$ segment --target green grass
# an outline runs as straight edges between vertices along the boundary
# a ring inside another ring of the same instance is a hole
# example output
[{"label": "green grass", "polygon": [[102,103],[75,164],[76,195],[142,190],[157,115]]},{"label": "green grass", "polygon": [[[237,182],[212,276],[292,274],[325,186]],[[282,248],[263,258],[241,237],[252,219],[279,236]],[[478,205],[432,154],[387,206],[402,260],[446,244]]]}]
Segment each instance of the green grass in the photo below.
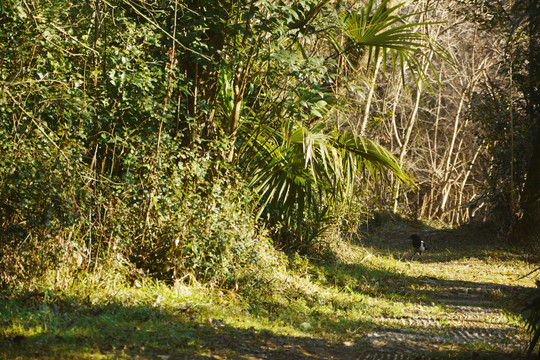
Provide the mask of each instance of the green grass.
[{"label": "green grass", "polygon": [[[354,346],[362,336],[382,326],[391,327],[399,326],[387,319],[417,316],[435,316],[449,310],[444,305],[432,301],[435,295],[462,284],[508,284],[508,290],[495,290],[486,294],[494,303],[506,306],[514,286],[533,286],[534,278],[517,279],[534,268],[534,261],[526,254],[508,250],[502,243],[452,241],[463,236],[476,237],[471,231],[425,229],[433,249],[421,257],[413,257],[406,245],[406,230],[398,226],[389,226],[356,244],[335,240],[332,244],[334,261],[328,262],[297,256],[290,259],[287,266],[275,266],[245,279],[235,287],[227,289],[205,286],[197,283],[168,285],[141,275],[134,280],[119,272],[71,273],[51,273],[49,277],[35,282],[30,288],[6,291],[0,294],[0,353],[6,358],[84,358],[101,359],[124,358],[178,358],[195,359],[213,355],[217,358],[248,358],[258,351],[273,351],[276,358],[280,358],[278,350],[292,344],[308,344],[316,339],[336,344],[350,343],[352,351],[362,350],[360,345]],[[507,323],[522,326],[521,317],[509,308],[506,314]],[[450,327],[451,323],[441,320],[441,327]],[[483,350],[491,350],[487,344]]]}]

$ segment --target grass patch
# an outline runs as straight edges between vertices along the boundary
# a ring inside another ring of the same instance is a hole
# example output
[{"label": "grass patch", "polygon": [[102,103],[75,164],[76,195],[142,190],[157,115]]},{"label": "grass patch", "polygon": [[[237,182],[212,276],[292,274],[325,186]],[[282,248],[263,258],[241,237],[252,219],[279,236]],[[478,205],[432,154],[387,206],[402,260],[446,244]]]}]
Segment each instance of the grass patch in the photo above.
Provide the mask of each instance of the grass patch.
[{"label": "grass patch", "polygon": [[[65,274],[52,273],[27,289],[4,291],[0,299],[0,352],[7,358],[133,358],[186,358],[193,359],[217,356],[224,358],[256,357],[258,352],[279,359],[294,355],[293,347],[312,350],[320,353],[339,345],[341,354],[363,350],[361,339],[370,332],[402,328],[418,329],[436,334],[455,325],[444,316],[455,309],[451,301],[476,297],[489,300],[490,306],[506,309],[499,324],[509,324],[523,329],[521,317],[509,307],[509,299],[519,294],[517,286],[532,287],[534,279],[518,277],[532,270],[534,263],[524,254],[503,248],[500,243],[486,244],[479,242],[465,246],[448,241],[461,236],[459,232],[442,231],[437,241],[429,239],[438,233],[426,230],[426,242],[436,246],[421,257],[412,257],[402,242],[408,232],[398,226],[383,229],[370,238],[365,238],[362,245],[339,241],[334,242],[334,261],[328,262],[296,256],[279,266],[269,267],[263,272],[248,274],[231,289],[210,288],[194,282],[169,285],[142,275],[133,280],[121,272]],[[405,326],[398,320],[410,318],[438,319],[440,329]],[[494,351],[492,343],[465,346],[462,351]]]}]

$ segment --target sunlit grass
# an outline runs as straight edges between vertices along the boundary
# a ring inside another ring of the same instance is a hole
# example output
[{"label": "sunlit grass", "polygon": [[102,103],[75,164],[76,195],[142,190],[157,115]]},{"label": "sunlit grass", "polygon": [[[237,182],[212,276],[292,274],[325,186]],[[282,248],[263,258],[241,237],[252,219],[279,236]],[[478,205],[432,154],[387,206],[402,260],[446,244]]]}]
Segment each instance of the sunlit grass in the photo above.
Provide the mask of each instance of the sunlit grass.
[{"label": "sunlit grass", "polygon": [[[120,268],[115,272],[98,270],[88,273],[53,272],[28,289],[3,293],[0,303],[0,335],[5,341],[0,342],[0,352],[9,352],[10,356],[87,358],[106,358],[139,356],[152,357],[171,354],[197,356],[208,354],[214,337],[219,334],[243,331],[298,338],[316,338],[339,342],[355,341],[376,327],[393,328],[403,326],[391,319],[418,317],[438,319],[441,329],[454,326],[442,316],[450,309],[444,305],[433,301],[433,297],[453,287],[460,291],[461,284],[492,284],[534,286],[531,277],[519,278],[531,270],[532,266],[525,257],[496,247],[477,250],[455,249],[416,257],[397,246],[363,246],[342,241],[334,241],[335,260],[331,262],[318,261],[300,256],[291,257],[287,265],[267,267],[264,272],[247,274],[246,283],[227,288],[205,286],[193,280],[168,284],[141,274],[131,278]],[[495,303],[505,305],[509,295],[498,288],[484,295]],[[522,327],[521,317],[509,310],[503,314],[507,324]],[[423,330],[439,333],[437,328]]]}]

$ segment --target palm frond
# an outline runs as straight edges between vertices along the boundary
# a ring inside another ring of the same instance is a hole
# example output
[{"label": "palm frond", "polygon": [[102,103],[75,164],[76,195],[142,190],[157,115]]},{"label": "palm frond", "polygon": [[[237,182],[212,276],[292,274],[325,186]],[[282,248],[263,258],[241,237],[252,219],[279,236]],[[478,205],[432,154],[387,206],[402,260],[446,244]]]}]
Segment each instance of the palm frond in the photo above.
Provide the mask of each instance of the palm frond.
[{"label": "palm frond", "polygon": [[[391,173],[403,182],[412,185],[412,181],[401,168],[396,158],[381,146],[366,138],[349,133],[340,133],[336,131],[325,133],[324,125],[320,124],[310,129],[299,123],[285,121],[281,133],[277,133],[271,141],[263,136],[258,136],[252,146],[258,146],[256,159],[252,162],[248,176],[253,187],[261,198],[261,208],[258,217],[268,208],[285,219],[295,211],[305,211],[305,208],[297,209],[298,204],[312,204],[316,196],[322,196],[334,202],[344,201],[354,185],[353,180],[361,168],[371,173]],[[251,138],[249,129],[243,129],[244,136]]]},{"label": "palm frond", "polygon": [[[356,49],[356,53],[363,54],[366,50],[368,55],[367,65],[377,61],[379,57],[383,57],[383,66],[385,66],[389,55],[391,60],[392,72],[395,73],[398,66],[402,77],[404,77],[406,67],[410,71],[417,86],[421,81],[428,90],[433,90],[420,60],[425,58],[437,82],[441,87],[440,82],[428,56],[429,52],[434,51],[447,62],[452,63],[451,58],[446,50],[439,44],[427,35],[416,30],[426,25],[435,25],[443,22],[405,22],[411,18],[419,15],[423,12],[414,13],[398,16],[396,11],[405,4],[400,4],[390,8],[386,9],[386,0],[373,11],[374,0],[370,0],[365,8],[361,8],[359,12],[349,10],[342,13],[340,20],[340,26],[344,35],[349,40],[349,48],[343,48],[334,42],[342,54],[347,58],[351,55],[351,50]],[[347,60],[350,65],[351,60]]]}]

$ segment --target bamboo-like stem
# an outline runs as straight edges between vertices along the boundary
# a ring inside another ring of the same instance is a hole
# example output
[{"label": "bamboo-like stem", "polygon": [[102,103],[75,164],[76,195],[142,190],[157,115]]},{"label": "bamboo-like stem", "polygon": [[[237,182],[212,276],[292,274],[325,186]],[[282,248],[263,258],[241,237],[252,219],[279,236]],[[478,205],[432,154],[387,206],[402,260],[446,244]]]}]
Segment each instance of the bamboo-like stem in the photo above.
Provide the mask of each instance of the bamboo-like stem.
[{"label": "bamboo-like stem", "polygon": [[[407,129],[406,133],[405,138],[402,145],[399,160],[401,164],[407,151],[407,149],[412,131],[416,122],[420,100],[423,89],[422,83],[419,83],[418,90],[417,89],[416,99],[413,111]],[[398,181],[395,187],[394,200],[393,211],[395,212],[397,211],[400,188],[400,185]]]},{"label": "bamboo-like stem", "polygon": [[461,209],[461,207],[463,203],[463,196],[464,190],[471,172],[476,162],[478,156],[483,147],[479,146],[476,151],[472,160],[471,163],[470,163],[460,187],[458,205]]},{"label": "bamboo-like stem", "polygon": [[376,83],[376,81],[382,62],[383,56],[379,56],[375,67],[373,73],[372,79],[371,79],[369,91],[365,106],[364,115],[360,131],[360,135],[364,136],[367,125],[369,118],[370,109]]},{"label": "bamboo-like stem", "polygon": [[403,146],[402,142],[401,142],[399,134],[397,128],[396,120],[396,116],[395,116],[399,98],[400,97],[403,86],[403,84],[401,78],[400,78],[397,90],[396,89],[396,94],[394,98],[394,102],[393,106],[391,120],[392,118],[392,125],[394,132],[396,140],[400,148]]}]

